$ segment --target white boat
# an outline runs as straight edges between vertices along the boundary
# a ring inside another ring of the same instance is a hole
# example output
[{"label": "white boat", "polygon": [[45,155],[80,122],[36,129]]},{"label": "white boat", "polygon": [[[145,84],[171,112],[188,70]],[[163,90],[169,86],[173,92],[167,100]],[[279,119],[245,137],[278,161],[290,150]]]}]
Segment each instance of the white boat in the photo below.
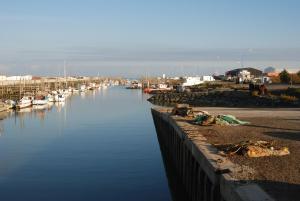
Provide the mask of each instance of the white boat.
[{"label": "white boat", "polygon": [[49,108],[48,104],[43,104],[45,105],[33,105],[32,109],[37,110],[45,110]]},{"label": "white boat", "polygon": [[52,94],[48,94],[47,98],[48,96],[48,102],[55,102],[55,98]]},{"label": "white boat", "polygon": [[69,93],[72,93],[74,89],[71,87],[69,87],[68,90]]},{"label": "white boat", "polygon": [[108,84],[107,83],[103,83],[99,86],[103,87],[101,88],[104,89],[108,88]]},{"label": "white boat", "polygon": [[86,91],[86,85],[81,85],[80,87],[80,91]]},{"label": "white boat", "polygon": [[32,106],[32,103],[33,97],[29,96],[25,96],[17,103],[16,108],[20,109],[25,108]]},{"label": "white boat", "polygon": [[65,96],[63,97],[67,97],[71,96],[72,92],[67,91],[69,90],[64,90],[62,94]]},{"label": "white boat", "polygon": [[73,89],[73,93],[79,93],[79,90],[77,89]]},{"label": "white boat", "polygon": [[88,90],[92,90],[96,88],[97,88],[97,84],[95,83],[90,83],[88,87],[87,88]]},{"label": "white boat", "polygon": [[39,96],[35,97],[35,98],[32,102],[33,105],[46,105],[48,103],[48,99],[44,96]]},{"label": "white boat", "polygon": [[48,102],[48,100],[46,99],[42,100],[33,100],[32,104],[35,105],[46,105]]},{"label": "white boat", "polygon": [[9,109],[14,109],[16,106],[16,101],[12,100],[7,100],[6,99],[5,104],[8,105]]},{"label": "white boat", "polygon": [[4,103],[5,102],[0,102],[0,112],[7,111],[9,109],[10,109],[8,104]]},{"label": "white boat", "polygon": [[62,94],[57,94],[59,95],[55,95],[55,101],[58,102],[65,102],[65,96]]}]

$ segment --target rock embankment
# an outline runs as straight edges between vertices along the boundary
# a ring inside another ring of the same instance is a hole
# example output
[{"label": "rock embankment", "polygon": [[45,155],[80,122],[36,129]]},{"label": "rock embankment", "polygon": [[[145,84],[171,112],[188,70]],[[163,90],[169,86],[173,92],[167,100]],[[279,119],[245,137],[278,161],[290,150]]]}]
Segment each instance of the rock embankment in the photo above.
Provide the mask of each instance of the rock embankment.
[{"label": "rock embankment", "polygon": [[188,104],[192,106],[209,107],[300,107],[299,99],[294,100],[290,100],[284,99],[279,96],[275,96],[269,95],[263,96],[253,95],[248,92],[250,91],[246,91],[240,90],[241,91],[232,90],[230,91],[224,91],[202,92],[192,92],[172,93],[156,94],[149,98],[148,101],[156,105],[168,106],[172,106],[178,103]]}]

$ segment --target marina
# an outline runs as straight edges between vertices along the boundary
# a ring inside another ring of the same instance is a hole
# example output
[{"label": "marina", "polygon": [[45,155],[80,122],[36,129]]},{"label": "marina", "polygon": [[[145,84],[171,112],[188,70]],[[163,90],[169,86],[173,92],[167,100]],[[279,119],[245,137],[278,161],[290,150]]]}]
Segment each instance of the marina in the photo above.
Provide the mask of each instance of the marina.
[{"label": "marina", "polygon": [[[89,78],[84,82],[76,82],[72,84],[56,85],[52,89],[44,86],[41,92],[41,84],[33,84],[28,92],[18,85],[14,94],[19,94],[20,99],[4,99],[1,103],[0,152],[4,154],[0,161],[8,161],[2,175],[4,179],[0,185],[4,198],[8,200],[19,200],[21,195],[30,200],[51,200],[62,197],[66,200],[80,200],[89,193],[88,200],[96,200],[103,197],[104,200],[124,200],[122,196],[113,193],[115,188],[126,195],[126,200],[150,200],[155,200],[216,201],[246,201],[275,200],[290,201],[298,195],[299,186],[298,167],[299,158],[297,153],[299,125],[299,98],[298,84],[292,88],[287,85],[263,85],[240,84],[215,80],[189,86],[183,82],[170,79],[138,80],[97,80]],[[228,146],[234,149],[232,153],[247,153],[250,157],[264,157],[260,159],[252,159],[221,154],[217,146]],[[7,159],[15,154],[19,157],[33,157],[36,161],[31,160],[21,167],[17,167]],[[22,188],[28,182],[39,191],[29,193]],[[239,150],[247,149],[247,145],[256,147],[252,152]],[[21,133],[29,137],[30,142],[17,135]],[[45,181],[51,190],[40,188]],[[19,143],[24,153],[20,153],[15,143]],[[21,194],[10,194],[15,187]],[[133,197],[135,190],[141,191],[138,197]],[[273,144],[282,146],[282,149],[274,149]],[[77,175],[84,178],[84,182],[76,179]],[[203,107],[190,107],[187,103]],[[264,152],[262,147],[272,147]],[[120,185],[130,185],[123,189]],[[153,194],[153,189],[161,193]],[[117,172],[120,165],[123,171]],[[35,136],[39,142],[35,145]],[[8,170],[15,174],[6,174]],[[281,171],[280,177],[275,171]],[[71,185],[62,189],[62,185]],[[269,88],[268,94],[263,92]],[[53,140],[59,144],[52,144]],[[156,107],[159,105],[169,107]]]}]

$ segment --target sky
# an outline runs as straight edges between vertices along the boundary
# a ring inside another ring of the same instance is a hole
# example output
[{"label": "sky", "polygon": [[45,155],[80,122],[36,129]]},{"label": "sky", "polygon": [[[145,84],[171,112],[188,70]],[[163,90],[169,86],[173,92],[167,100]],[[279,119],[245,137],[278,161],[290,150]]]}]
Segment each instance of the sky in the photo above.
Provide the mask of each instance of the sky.
[{"label": "sky", "polygon": [[135,77],[149,75],[188,75],[222,73],[227,70],[244,66],[250,66],[262,69],[268,66],[273,66],[280,70],[286,68],[292,71],[300,70],[300,27],[299,23],[300,15],[300,0],[212,0],[208,1],[196,0],[153,0],[149,1],[135,0],[61,0],[0,0],[0,74],[8,74],[62,75],[65,62],[68,75],[85,75],[122,76]]}]

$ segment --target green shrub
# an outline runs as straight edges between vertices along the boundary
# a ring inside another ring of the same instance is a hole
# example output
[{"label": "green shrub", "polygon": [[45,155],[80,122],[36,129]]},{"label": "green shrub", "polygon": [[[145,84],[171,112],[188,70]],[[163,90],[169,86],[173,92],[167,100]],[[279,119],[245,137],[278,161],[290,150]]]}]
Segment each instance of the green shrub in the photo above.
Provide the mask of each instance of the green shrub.
[{"label": "green shrub", "polygon": [[280,79],[282,83],[289,83],[291,81],[291,77],[287,70],[285,68],[279,75]]}]

